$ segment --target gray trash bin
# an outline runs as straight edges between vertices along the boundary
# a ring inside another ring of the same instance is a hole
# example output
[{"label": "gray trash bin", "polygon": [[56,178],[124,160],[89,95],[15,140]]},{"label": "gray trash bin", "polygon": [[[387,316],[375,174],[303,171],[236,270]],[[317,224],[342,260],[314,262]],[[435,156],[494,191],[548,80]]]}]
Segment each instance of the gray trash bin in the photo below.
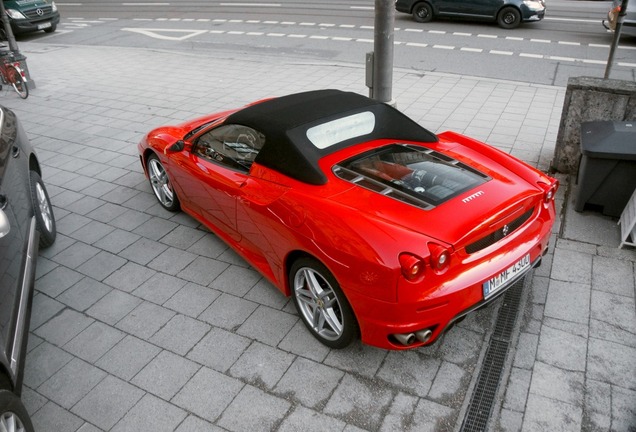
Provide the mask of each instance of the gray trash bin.
[{"label": "gray trash bin", "polygon": [[581,149],[582,157],[578,174],[578,187],[575,204],[575,210],[580,212],[585,209],[602,211],[603,214],[614,217],[619,217],[636,187],[636,122],[594,121],[582,123],[581,128]]}]

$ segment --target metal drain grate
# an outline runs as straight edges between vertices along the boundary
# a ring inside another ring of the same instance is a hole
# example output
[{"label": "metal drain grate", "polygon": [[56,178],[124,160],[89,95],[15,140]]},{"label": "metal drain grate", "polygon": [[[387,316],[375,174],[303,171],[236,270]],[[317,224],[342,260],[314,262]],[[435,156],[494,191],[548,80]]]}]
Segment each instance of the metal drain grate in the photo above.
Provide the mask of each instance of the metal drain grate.
[{"label": "metal drain grate", "polygon": [[525,280],[525,276],[508,289],[504,296],[503,303],[499,311],[495,325],[471,399],[460,430],[462,432],[479,432],[486,431],[503,371],[511,337],[515,324]]}]

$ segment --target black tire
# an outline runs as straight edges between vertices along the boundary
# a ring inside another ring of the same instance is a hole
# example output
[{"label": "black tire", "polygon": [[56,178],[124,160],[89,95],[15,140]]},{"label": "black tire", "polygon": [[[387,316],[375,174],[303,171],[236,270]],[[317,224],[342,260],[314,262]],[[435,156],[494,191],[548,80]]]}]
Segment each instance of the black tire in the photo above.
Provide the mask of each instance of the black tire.
[{"label": "black tire", "polygon": [[0,389],[0,430],[34,432],[34,428],[27,412],[21,400],[15,394],[8,390]]},{"label": "black tire", "polygon": [[165,169],[157,156],[153,153],[148,158],[146,164],[150,185],[156,198],[162,207],[171,212],[177,212],[180,208],[180,203],[177,195],[172,186],[171,182]]},{"label": "black tire", "polygon": [[433,10],[430,4],[422,2],[415,5],[413,9],[412,15],[415,21],[420,23],[424,23],[429,22],[433,19]]},{"label": "black tire", "polygon": [[328,347],[338,349],[348,346],[359,334],[358,325],[350,305],[335,278],[323,264],[312,258],[299,258],[292,266],[289,273],[289,280],[292,297],[302,321],[315,338]]},{"label": "black tire", "polygon": [[16,68],[10,67],[8,71],[10,75],[9,81],[12,85],[17,94],[23,99],[27,98],[29,94],[28,86],[21,75]]},{"label": "black tire", "polygon": [[514,7],[509,6],[502,9],[499,13],[497,17],[497,22],[500,27],[504,29],[512,29],[516,28],[520,25],[521,21],[521,14],[519,10]]},{"label": "black tire", "polygon": [[30,185],[32,202],[36,221],[36,228],[40,235],[39,244],[39,248],[46,248],[50,246],[54,243],[56,236],[56,225],[53,210],[47,190],[39,174],[34,171],[30,171]]},{"label": "black tire", "polygon": [[56,24],[52,24],[52,26],[44,30],[45,33],[52,33],[56,31],[57,26]]}]

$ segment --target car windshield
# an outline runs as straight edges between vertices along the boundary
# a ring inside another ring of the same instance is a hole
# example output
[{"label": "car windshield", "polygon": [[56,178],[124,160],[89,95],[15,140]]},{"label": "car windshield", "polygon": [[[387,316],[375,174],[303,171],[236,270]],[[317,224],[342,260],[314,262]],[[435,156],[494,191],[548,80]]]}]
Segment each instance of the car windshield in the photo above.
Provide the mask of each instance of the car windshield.
[{"label": "car windshield", "polygon": [[[364,154],[341,163],[339,167],[356,174],[372,180],[371,182],[354,182],[371,189],[378,189],[367,185],[379,185],[392,188],[404,194],[429,205],[436,206],[463,192],[478,186],[489,180],[488,176],[456,160],[424,147],[394,144]],[[348,180],[354,180],[350,175],[343,175],[336,170],[336,174]],[[382,190],[385,195],[394,195],[386,192]]]}]

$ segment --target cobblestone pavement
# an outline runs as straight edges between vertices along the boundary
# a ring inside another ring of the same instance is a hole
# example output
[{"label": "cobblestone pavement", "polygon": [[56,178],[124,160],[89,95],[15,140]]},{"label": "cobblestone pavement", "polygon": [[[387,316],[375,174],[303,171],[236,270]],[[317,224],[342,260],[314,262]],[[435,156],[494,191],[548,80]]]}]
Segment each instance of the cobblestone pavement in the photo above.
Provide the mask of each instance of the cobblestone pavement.
[{"label": "cobblestone pavement", "polygon": [[[266,97],[319,88],[337,88],[366,94],[363,65],[296,62],[255,56],[231,58],[153,50],[22,43],[36,88],[24,102],[4,88],[1,102],[16,111],[39,153],[58,224],[58,240],[39,256],[23,397],[38,432],[145,431],[395,431],[459,430],[501,301],[468,317],[430,348],[393,353],[356,344],[346,350],[330,350],[314,341],[305,330],[291,303],[216,237],[186,215],[165,212],[157,203],[143,174],[136,152],[136,143],[151,127],[180,121]],[[556,431],[636,430],[636,327],[634,250],[620,250],[616,222],[593,213],[574,213],[570,180],[563,176],[558,202],[562,211],[549,255],[528,280],[512,343],[489,423],[491,430]],[[434,132],[452,129],[486,141],[546,170],[553,155],[565,88],[396,69],[393,94],[399,109]]]}]

